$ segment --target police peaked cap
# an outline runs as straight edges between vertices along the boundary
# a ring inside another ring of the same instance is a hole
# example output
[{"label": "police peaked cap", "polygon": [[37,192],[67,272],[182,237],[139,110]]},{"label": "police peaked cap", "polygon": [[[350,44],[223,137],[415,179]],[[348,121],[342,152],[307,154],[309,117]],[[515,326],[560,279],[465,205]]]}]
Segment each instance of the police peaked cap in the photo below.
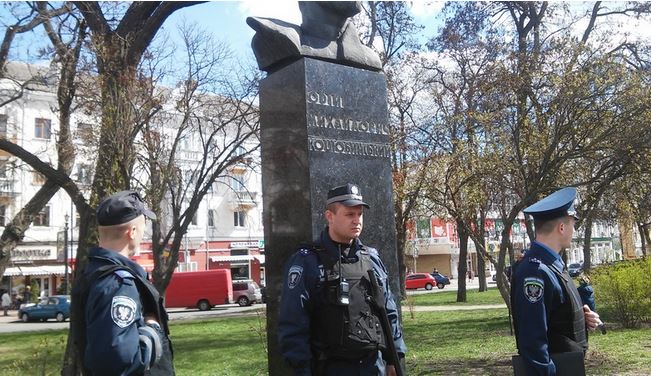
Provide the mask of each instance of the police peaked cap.
[{"label": "police peaked cap", "polygon": [[142,215],[154,220],[156,219],[156,215],[146,207],[142,199],[138,193],[134,191],[121,191],[110,196],[101,201],[97,209],[97,221],[100,226],[112,226],[126,223]]},{"label": "police peaked cap", "polygon": [[578,220],[579,218],[574,207],[574,203],[577,193],[576,187],[566,187],[551,194],[523,210],[524,213],[532,216],[536,220],[546,221],[567,216],[571,216]]},{"label": "police peaked cap", "polygon": [[348,184],[336,187],[329,190],[326,205],[329,205],[333,203],[338,202],[344,205],[349,207],[362,205],[367,208],[371,207],[366,203],[364,201],[358,186],[354,184],[348,183]]}]

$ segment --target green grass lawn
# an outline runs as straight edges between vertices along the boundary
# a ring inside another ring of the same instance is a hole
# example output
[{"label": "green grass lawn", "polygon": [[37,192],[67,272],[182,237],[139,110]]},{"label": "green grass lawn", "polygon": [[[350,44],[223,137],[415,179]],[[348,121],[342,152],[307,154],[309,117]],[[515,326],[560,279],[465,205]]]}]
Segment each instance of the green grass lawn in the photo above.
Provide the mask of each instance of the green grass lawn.
[{"label": "green grass lawn", "polygon": [[503,304],[504,301],[501,297],[497,288],[491,288],[484,292],[478,292],[478,290],[467,290],[467,302],[461,303],[456,303],[457,291],[455,290],[438,292],[434,293],[414,295],[409,295],[406,301],[413,301],[413,305],[418,306],[454,305],[476,305],[499,304]]},{"label": "green grass lawn", "polygon": [[[404,323],[405,337],[409,350],[407,360],[409,375],[511,375],[510,356],[515,353],[514,339],[509,334],[509,326],[506,308],[474,311],[416,312],[414,319],[405,314]],[[266,357],[264,336],[262,330],[263,316],[219,318],[202,321],[184,321],[172,322],[171,328],[175,352],[175,365],[178,376],[203,375],[235,375],[250,376],[266,374]],[[637,329],[610,329],[607,335],[591,333],[587,365],[588,375],[636,375],[649,374],[651,369],[651,328]],[[65,344],[66,330],[11,334],[0,334],[0,374],[8,376],[29,375],[58,375],[61,358]]]}]

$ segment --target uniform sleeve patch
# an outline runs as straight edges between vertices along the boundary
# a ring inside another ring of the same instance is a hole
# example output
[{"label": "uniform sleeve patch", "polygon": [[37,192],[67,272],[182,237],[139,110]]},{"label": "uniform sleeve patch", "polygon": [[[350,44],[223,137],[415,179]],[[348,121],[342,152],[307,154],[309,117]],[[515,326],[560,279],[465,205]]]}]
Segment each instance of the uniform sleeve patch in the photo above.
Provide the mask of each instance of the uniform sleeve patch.
[{"label": "uniform sleeve patch", "polygon": [[544,294],[544,280],[537,278],[525,278],[523,287],[524,293],[529,302],[534,303],[538,302]]},{"label": "uniform sleeve patch", "polygon": [[303,271],[303,267],[296,265],[294,265],[290,267],[288,274],[288,285],[289,289],[291,289],[295,288],[300,281],[302,276]]},{"label": "uniform sleeve patch", "polygon": [[124,328],[130,325],[135,321],[137,305],[135,301],[131,298],[127,296],[116,296],[112,298],[111,311],[111,317],[114,323],[120,328]]}]

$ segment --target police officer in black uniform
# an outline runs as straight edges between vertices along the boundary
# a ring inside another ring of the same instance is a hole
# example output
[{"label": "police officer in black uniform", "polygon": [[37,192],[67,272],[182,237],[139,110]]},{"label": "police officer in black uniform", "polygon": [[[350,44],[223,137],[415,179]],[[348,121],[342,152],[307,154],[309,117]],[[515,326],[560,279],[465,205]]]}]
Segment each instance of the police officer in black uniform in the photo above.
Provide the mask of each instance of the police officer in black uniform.
[{"label": "police officer in black uniform", "polygon": [[523,213],[533,216],[536,233],[535,240],[515,267],[511,288],[511,297],[517,346],[520,354],[524,359],[527,375],[556,375],[556,366],[549,354],[576,352],[584,354],[588,347],[586,328],[595,329],[601,322],[598,314],[582,303],[580,296],[559,254],[562,249],[570,248],[577,218],[573,205],[576,195],[576,189],[569,187],[557,191],[525,209]]},{"label": "police officer in black uniform", "polygon": [[[392,338],[399,358],[403,358],[406,351],[395,302],[389,288],[387,272],[376,249],[363,245],[358,238],[363,228],[363,208],[370,206],[363,201],[358,185],[348,184],[331,189],[328,194],[325,216],[328,224],[314,244],[304,246],[288,260],[279,312],[279,339],[282,354],[294,369],[296,375],[395,375],[395,361],[387,352],[386,338]],[[378,310],[372,306],[370,296],[375,296],[386,309],[392,333],[383,333]],[[375,277],[379,286],[375,290],[371,285],[370,276]]]},{"label": "police officer in black uniform", "polygon": [[70,325],[79,356],[83,358],[84,374],[93,376],[106,375],[175,375],[172,361],[171,344],[168,337],[167,316],[158,293],[148,280],[146,272],[136,263],[129,259],[138,249],[144,233],[147,218],[156,220],[154,213],[147,209],[138,193],[133,191],[122,191],[103,200],[98,206],[97,215],[99,234],[99,247],[92,248],[89,253],[89,262],[73,292],[73,299],[78,299],[78,317]]}]

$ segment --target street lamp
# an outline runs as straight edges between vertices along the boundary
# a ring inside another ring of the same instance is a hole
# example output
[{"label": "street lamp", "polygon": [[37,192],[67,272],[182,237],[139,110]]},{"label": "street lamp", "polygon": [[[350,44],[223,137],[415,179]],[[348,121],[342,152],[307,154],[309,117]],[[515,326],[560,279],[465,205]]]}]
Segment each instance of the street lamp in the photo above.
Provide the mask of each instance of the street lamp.
[{"label": "street lamp", "polygon": [[68,225],[69,215],[65,213],[64,220],[65,220],[64,225],[64,262],[65,290],[65,294],[68,295],[69,288],[68,265]]}]

